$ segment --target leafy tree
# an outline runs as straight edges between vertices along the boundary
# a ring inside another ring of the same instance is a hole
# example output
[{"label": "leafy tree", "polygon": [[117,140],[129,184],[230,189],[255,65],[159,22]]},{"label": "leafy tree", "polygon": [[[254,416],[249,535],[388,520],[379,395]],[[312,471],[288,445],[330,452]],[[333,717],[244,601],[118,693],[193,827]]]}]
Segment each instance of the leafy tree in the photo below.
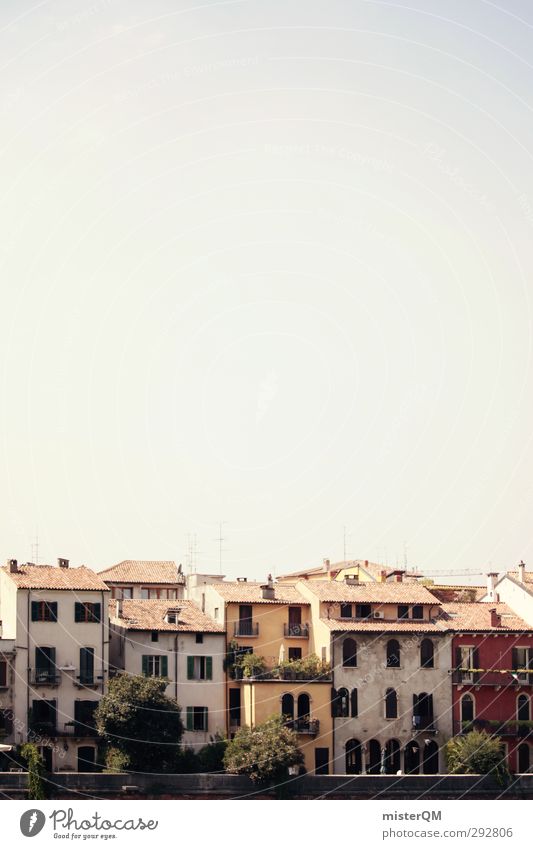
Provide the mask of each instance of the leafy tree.
[{"label": "leafy tree", "polygon": [[26,743],[21,748],[21,756],[26,761],[28,769],[28,798],[34,800],[44,800],[46,797],[46,791],[44,775],[45,775],[45,766],[43,758],[40,754],[37,746],[33,743]]},{"label": "leafy tree", "polygon": [[224,758],[228,744],[227,739],[219,734],[216,734],[211,740],[211,742],[200,749],[198,753],[198,771],[204,773],[224,772]]},{"label": "leafy tree", "polygon": [[[180,708],[176,701],[165,695],[167,679],[139,676],[131,676],[123,674],[110,681],[107,694],[101,700],[95,712],[96,725],[106,744],[121,753],[132,771],[161,772],[174,771],[183,732]],[[117,763],[117,753],[112,759]]]},{"label": "leafy tree", "polygon": [[297,744],[297,735],[287,728],[280,716],[274,716],[254,728],[244,727],[238,730],[234,738],[228,743],[224,757],[224,766],[228,772],[247,775],[256,783],[281,780],[286,777],[288,767],[303,765],[304,757]]},{"label": "leafy tree", "polygon": [[509,774],[506,764],[501,738],[488,734],[485,730],[475,731],[450,739],[446,745],[445,751],[449,774],[493,774],[502,783],[509,779]]}]

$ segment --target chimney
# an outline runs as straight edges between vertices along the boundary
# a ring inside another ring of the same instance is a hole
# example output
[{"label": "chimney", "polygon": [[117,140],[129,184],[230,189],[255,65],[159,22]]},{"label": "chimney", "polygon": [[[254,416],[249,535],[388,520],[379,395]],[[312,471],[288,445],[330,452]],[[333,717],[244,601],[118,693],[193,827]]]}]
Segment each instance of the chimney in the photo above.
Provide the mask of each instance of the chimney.
[{"label": "chimney", "polygon": [[396,582],[403,582],[403,572],[399,572],[396,576]]},{"label": "chimney", "polygon": [[501,627],[501,615],[497,613],[497,609],[493,608],[489,610],[490,616],[490,623],[491,627]]},{"label": "chimney", "polygon": [[380,582],[385,583],[387,578],[387,574],[386,570],[381,570],[380,573]]},{"label": "chimney", "polygon": [[323,566],[324,566],[327,573],[327,578],[331,580],[331,566],[330,561],[328,558],[324,558],[323,561]]},{"label": "chimney", "polygon": [[123,610],[123,603],[122,599],[116,599],[115,604],[115,613],[116,617],[121,618],[122,618]]},{"label": "chimney", "polygon": [[8,559],[6,565],[7,568],[10,573],[16,573],[18,570],[18,563],[16,559]]},{"label": "chimney", "polygon": [[273,579],[270,573],[267,578],[267,584],[260,587],[262,591],[262,596],[264,599],[268,599],[272,600],[275,599],[275,591]]},{"label": "chimney", "polygon": [[520,582],[521,583],[525,583],[525,578],[526,568],[525,564],[522,559],[518,566],[518,578]]},{"label": "chimney", "polygon": [[495,601],[495,590],[496,580],[498,576],[498,573],[490,572],[492,573],[487,573],[487,592],[490,601]]},{"label": "chimney", "polygon": [[68,559],[59,557],[58,560],[58,566],[61,568],[68,568],[69,566],[69,561]]}]

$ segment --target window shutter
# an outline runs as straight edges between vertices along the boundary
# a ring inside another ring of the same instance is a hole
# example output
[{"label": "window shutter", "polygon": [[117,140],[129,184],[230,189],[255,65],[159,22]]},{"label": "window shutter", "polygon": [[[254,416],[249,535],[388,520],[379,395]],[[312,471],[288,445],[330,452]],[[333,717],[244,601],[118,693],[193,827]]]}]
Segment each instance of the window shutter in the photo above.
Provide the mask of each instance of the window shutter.
[{"label": "window shutter", "polygon": [[79,622],[83,621],[83,615],[82,617],[83,608],[82,604],[79,602],[75,602],[75,622]]},{"label": "window shutter", "polygon": [[166,655],[162,656],[161,657],[161,676],[164,677],[168,677],[168,658]]},{"label": "window shutter", "polygon": [[192,731],[193,729],[193,708],[191,707],[187,707],[186,712],[186,727],[188,731]]},{"label": "window shutter", "polygon": [[149,663],[149,656],[143,654],[142,659],[142,673],[144,676],[148,676],[149,672],[148,673]]},{"label": "window shutter", "polygon": [[100,623],[101,621],[101,604],[99,603],[95,603],[92,608],[93,612],[92,621],[95,622]]},{"label": "window shutter", "polygon": [[460,670],[462,663],[461,647],[456,647],[455,650],[455,666],[456,670]]},{"label": "window shutter", "polygon": [[188,656],[187,659],[187,676],[188,680],[193,680],[194,678],[194,656]]},{"label": "window shutter", "polygon": [[208,680],[212,680],[213,660],[211,656],[207,656],[205,661],[206,665],[206,679]]},{"label": "window shutter", "polygon": [[203,730],[206,731],[208,730],[208,708],[204,706],[203,711]]},{"label": "window shutter", "polygon": [[[527,669],[533,670],[533,651],[532,647],[527,650]],[[533,685],[533,671],[531,671],[528,676],[528,683]]]},{"label": "window shutter", "polygon": [[358,717],[358,693],[357,688],[353,688],[351,692],[351,717]]},{"label": "window shutter", "polygon": [[37,601],[32,601],[31,604],[31,617],[32,621],[38,621],[39,613],[39,602]]},{"label": "window shutter", "polygon": [[433,696],[432,694],[428,694],[427,698],[427,702],[429,718],[430,719],[432,723],[434,719],[433,704]]},{"label": "window shutter", "polygon": [[49,604],[51,621],[57,622],[57,609],[58,607],[57,602],[51,602]]},{"label": "window shutter", "polygon": [[[479,650],[476,648],[474,648],[473,653],[473,663],[474,669],[479,669],[480,662],[479,659]],[[476,682],[479,680],[480,673],[476,672],[473,675],[473,681]]]},{"label": "window shutter", "polygon": [[337,709],[337,692],[335,688],[331,688],[331,716],[335,718],[338,714]]},{"label": "window shutter", "polygon": [[512,648],[512,668],[515,672],[518,668],[518,652],[516,648]]},{"label": "window shutter", "polygon": [[74,703],[74,721],[76,722],[80,722],[81,720],[81,703],[79,699],[76,699]]},{"label": "window shutter", "polygon": [[55,667],[56,665],[56,649],[57,648],[53,647],[49,649],[49,651],[50,665]]}]

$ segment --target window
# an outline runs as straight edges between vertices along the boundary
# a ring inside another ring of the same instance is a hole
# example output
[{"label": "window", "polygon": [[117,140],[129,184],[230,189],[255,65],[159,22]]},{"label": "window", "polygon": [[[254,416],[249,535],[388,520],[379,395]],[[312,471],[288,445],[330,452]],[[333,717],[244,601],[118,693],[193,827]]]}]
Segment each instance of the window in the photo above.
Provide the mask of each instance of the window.
[{"label": "window", "polygon": [[398,619],[408,619],[409,617],[409,605],[403,604],[399,605],[398,606]]},{"label": "window", "polygon": [[461,721],[464,723],[473,721],[474,717],[474,701],[472,696],[467,693],[462,696],[460,704],[461,710]]},{"label": "window", "polygon": [[75,602],[75,622],[84,622],[101,623],[101,603],[81,602]]},{"label": "window", "polygon": [[179,609],[175,608],[168,608],[166,615],[166,622],[169,624],[178,624],[179,620]]},{"label": "window", "polygon": [[125,600],[123,599],[130,600],[133,598],[133,587],[116,587],[112,586],[111,589],[111,597],[114,599]]},{"label": "window", "polygon": [[82,647],[80,650],[80,670],[79,679],[81,684],[89,685],[94,683],[94,648]]},{"label": "window", "polygon": [[342,648],[343,654],[343,667],[347,667],[352,668],[357,666],[357,645],[355,640],[351,638],[344,639]]},{"label": "window", "polygon": [[424,616],[424,612],[423,605],[414,605],[412,608],[412,619],[417,620],[423,620]]},{"label": "window", "polygon": [[218,621],[219,615],[219,609],[220,608],[216,607],[214,609],[214,618],[217,622]]},{"label": "window", "polygon": [[290,693],[284,693],[281,698],[281,714],[284,719],[292,723],[294,716],[294,696]]},{"label": "window", "polygon": [[398,715],[398,707],[397,694],[395,690],[391,688],[387,688],[385,695],[385,719],[396,719]]},{"label": "window", "polygon": [[356,604],[356,610],[355,615],[357,619],[363,619],[370,618],[372,613],[372,609],[370,604]]},{"label": "window", "polygon": [[239,688],[229,688],[229,711],[230,725],[236,726],[240,726],[241,722],[241,696]]},{"label": "window", "polygon": [[159,638],[159,633],[157,630],[153,630],[152,632],[151,630],[151,642],[158,642]]},{"label": "window", "polygon": [[39,683],[44,684],[48,683],[52,684],[58,682],[58,674],[56,664],[56,651],[55,647],[37,647],[35,650],[35,683]]},{"label": "window", "polygon": [[343,687],[337,691],[337,699],[338,711],[337,716],[342,717],[349,717],[349,693],[347,689]]},{"label": "window", "polygon": [[92,746],[82,746],[78,748],[77,759],[77,768],[79,773],[88,773],[95,772],[97,768],[96,761],[96,748]]},{"label": "window", "polygon": [[53,734],[57,727],[57,708],[55,700],[41,700],[33,700],[30,717],[30,725],[32,732],[44,734]]},{"label": "window", "polygon": [[0,664],[0,687],[7,687],[7,661],[1,659]]},{"label": "window", "polygon": [[98,701],[80,700],[74,701],[74,732],[80,736],[86,735],[91,736],[96,733],[94,718],[94,713],[99,703]]},{"label": "window", "polygon": [[212,657],[202,656],[187,656],[187,676],[188,680],[212,680],[212,667],[213,669]]},{"label": "window", "polygon": [[517,717],[518,721],[524,721],[528,722],[530,719],[530,701],[528,695],[524,694],[518,695],[517,704]]},{"label": "window", "polygon": [[197,632],[195,636],[195,640],[196,644],[202,644],[204,640],[204,636],[203,633],[199,633]]},{"label": "window", "polygon": [[296,710],[297,712],[296,717],[297,723],[296,730],[304,730],[309,728],[310,724],[310,696],[306,693],[300,693],[297,700]]},{"label": "window", "polygon": [[31,601],[31,617],[32,621],[53,622],[57,622],[57,602],[37,601]]},{"label": "window", "polygon": [[358,693],[357,688],[353,688],[350,695],[351,715],[353,717],[358,717]]},{"label": "window", "polygon": [[521,743],[518,748],[518,773],[525,773],[529,772],[530,766],[530,749],[528,743]]},{"label": "window", "polygon": [[400,771],[401,763],[401,750],[399,740],[388,740],[385,747],[385,757],[384,761],[385,773],[389,775],[393,775]]},{"label": "window", "polygon": [[145,600],[149,599],[149,589],[147,588],[141,588],[141,599]]},{"label": "window", "polygon": [[473,646],[460,646],[456,648],[456,665],[458,672],[460,683],[471,684],[475,682],[476,678],[474,670],[479,668],[479,654],[477,649]]},{"label": "window", "polygon": [[414,729],[421,729],[432,728],[434,723],[433,702],[433,694],[423,693],[417,694],[413,694],[413,711],[412,724]]},{"label": "window", "polygon": [[352,618],[353,614],[353,609],[352,604],[342,603],[340,606],[340,618]]},{"label": "window", "polygon": [[208,707],[192,706],[194,707],[187,707],[186,712],[186,727],[188,731],[208,731]]},{"label": "window", "polygon": [[293,662],[302,659],[302,649],[298,647],[288,647],[288,661]]},{"label": "window", "polygon": [[[533,682],[533,649],[526,647],[514,647],[512,653],[512,667],[515,672],[518,681],[525,684]],[[532,673],[527,673],[530,668]]]},{"label": "window", "polygon": [[164,655],[142,655],[142,674],[147,677],[168,677],[168,658]]},{"label": "window", "polygon": [[345,770],[347,774],[360,774],[362,771],[362,749],[359,740],[353,739],[347,740],[345,751]]},{"label": "window", "polygon": [[420,666],[423,668],[434,668],[434,647],[432,641],[426,638],[422,640],[420,648]]},{"label": "window", "polygon": [[386,651],[386,664],[387,668],[400,668],[400,647],[399,643],[396,639],[392,639],[387,642]]}]

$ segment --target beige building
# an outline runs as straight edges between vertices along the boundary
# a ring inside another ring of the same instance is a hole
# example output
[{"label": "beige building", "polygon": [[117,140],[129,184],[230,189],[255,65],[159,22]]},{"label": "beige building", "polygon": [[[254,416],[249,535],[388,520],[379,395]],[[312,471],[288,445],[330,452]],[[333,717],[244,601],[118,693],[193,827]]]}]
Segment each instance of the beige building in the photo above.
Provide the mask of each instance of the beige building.
[{"label": "beige building", "polygon": [[[15,640],[3,639],[0,635],[0,743],[4,745],[11,745],[14,741],[15,718],[14,713],[15,673]],[[0,770],[7,767],[10,763],[0,753]]]},{"label": "beige building", "polygon": [[93,722],[93,713],[106,687],[108,671],[108,649],[107,600],[110,592],[104,582],[91,570],[85,567],[70,568],[68,560],[60,558],[57,567],[28,564],[18,565],[16,560],[10,560],[6,567],[0,568],[0,613],[4,636],[17,642],[14,663],[15,684],[14,701],[13,740],[17,744],[31,740],[39,745],[48,768],[54,770],[69,769],[92,772],[97,766],[97,737]]},{"label": "beige building", "polygon": [[129,674],[168,678],[166,694],[180,703],[185,730],[183,743],[196,749],[210,742],[216,733],[225,733],[225,636],[223,627],[199,609],[192,600],[118,600],[110,601],[110,663],[114,672],[125,672]]},{"label": "beige building", "polygon": [[185,577],[182,572],[181,563],[177,568],[174,561],[125,560],[113,566],[102,570],[98,574],[111,590],[111,598],[124,599],[150,599],[154,600],[161,599],[175,600],[183,598],[185,587]]}]

